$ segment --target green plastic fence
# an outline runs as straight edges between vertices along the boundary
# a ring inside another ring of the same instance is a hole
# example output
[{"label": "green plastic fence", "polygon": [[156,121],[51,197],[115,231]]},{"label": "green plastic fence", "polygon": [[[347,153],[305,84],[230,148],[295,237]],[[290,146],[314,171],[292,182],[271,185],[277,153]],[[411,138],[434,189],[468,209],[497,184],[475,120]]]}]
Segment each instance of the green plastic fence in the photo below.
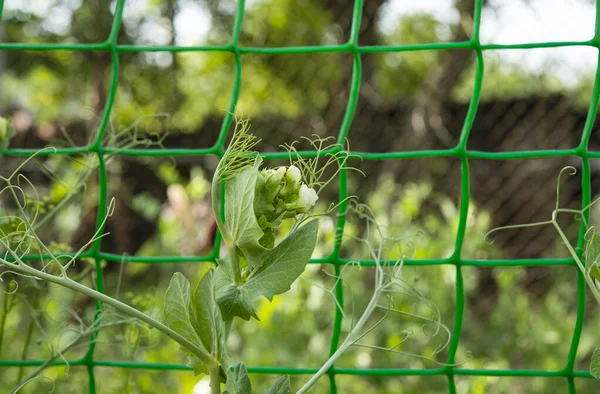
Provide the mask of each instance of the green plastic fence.
[{"label": "green plastic fence", "polygon": [[[515,44],[480,44],[479,33],[483,0],[475,0],[473,35],[469,41],[395,46],[359,46],[358,38],[364,0],[355,0],[350,40],[344,45],[262,48],[240,47],[239,40],[245,6],[244,0],[238,0],[237,9],[231,43],[220,46],[153,46],[119,45],[117,41],[125,0],[118,0],[111,32],[106,42],[93,44],[44,44],[0,43],[0,50],[28,50],[39,51],[78,50],[111,52],[112,58],[110,88],[96,141],[88,146],[58,149],[54,154],[64,155],[95,153],[100,161],[98,218],[104,218],[107,205],[107,175],[104,163],[104,155],[115,151],[103,146],[101,142],[108,124],[118,85],[119,53],[153,51],[185,52],[190,51],[219,51],[233,53],[236,64],[229,113],[225,115],[218,139],[213,147],[205,149],[129,149],[115,153],[120,155],[139,156],[177,156],[222,155],[241,87],[244,54],[288,55],[327,52],[347,52],[353,55],[353,73],[350,94],[344,119],[337,138],[342,143],[348,134],[357,104],[361,77],[361,54],[379,52],[396,52],[429,50],[470,49],[476,53],[476,69],[473,93],[458,144],[452,149],[377,153],[354,151],[366,160],[380,160],[433,157],[437,156],[456,157],[461,159],[461,188],[460,221],[457,232],[454,252],[448,259],[408,260],[407,265],[429,265],[448,264],[456,267],[456,301],[455,320],[447,363],[453,364],[460,339],[465,301],[462,267],[576,265],[571,259],[468,260],[461,257],[469,203],[469,159],[503,160],[563,156],[579,157],[582,162],[582,207],[589,205],[591,184],[590,171],[590,158],[600,158],[600,151],[588,151],[588,145],[596,115],[600,96],[600,68],[597,67],[591,101],[580,144],[576,148],[561,150],[538,150],[511,152],[487,152],[468,150],[467,143],[478,107],[484,71],[483,50],[548,48],[574,46],[600,47],[600,3],[596,3],[596,17],[594,37],[587,41],[550,42]],[[583,276],[577,271],[578,313],[567,361],[564,367],[559,371],[506,369],[502,370],[474,369],[447,366],[436,369],[363,369],[332,367],[329,371],[330,393],[337,393],[336,375],[380,376],[439,375],[447,377],[449,393],[456,393],[455,376],[540,377],[559,377],[567,380],[570,394],[576,393],[575,378],[591,378],[588,371],[574,371],[575,359],[583,325],[586,289]],[[219,241],[210,255],[185,257],[179,256],[123,256],[102,252],[100,238],[84,256],[95,259],[97,273],[96,282],[97,289],[102,292],[104,288],[101,260],[146,263],[214,262],[219,253]],[[82,359],[70,361],[70,365],[87,367],[89,378],[89,392],[93,394],[96,390],[94,367],[132,368],[162,370],[188,370],[188,366],[168,363],[131,362],[115,360],[99,360],[94,358],[94,342]],[[256,374],[313,374],[317,369],[280,367],[250,367],[248,372]],[[339,241],[330,256],[310,262],[332,265],[338,275],[342,265],[349,261],[340,257]],[[340,339],[342,316],[337,310],[330,350],[334,353]],[[0,360],[1,367],[36,366],[44,362],[36,360]],[[0,149],[1,154],[27,156],[37,151],[28,149]],[[341,200],[347,196],[347,174],[342,170],[339,182]],[[284,153],[265,153],[266,160],[286,158]],[[341,304],[344,296],[340,281],[335,294]],[[345,218],[341,215],[337,224],[337,233],[343,232]],[[579,233],[578,247],[584,244],[583,227]],[[314,152],[302,151],[301,156],[310,157]],[[361,261],[365,266],[373,265],[373,261]],[[0,0],[0,17],[4,1]],[[40,259],[38,254],[30,259]]]}]

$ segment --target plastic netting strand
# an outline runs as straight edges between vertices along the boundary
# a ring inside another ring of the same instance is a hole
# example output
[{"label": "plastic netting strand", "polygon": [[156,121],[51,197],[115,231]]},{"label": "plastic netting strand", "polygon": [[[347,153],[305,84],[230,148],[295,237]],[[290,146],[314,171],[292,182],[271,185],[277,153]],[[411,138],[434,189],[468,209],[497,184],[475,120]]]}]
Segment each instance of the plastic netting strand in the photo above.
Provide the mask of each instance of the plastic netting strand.
[{"label": "plastic netting strand", "polygon": [[[353,151],[365,160],[381,160],[434,157],[442,156],[459,158],[461,162],[461,189],[460,218],[453,255],[445,259],[408,260],[405,264],[414,266],[447,264],[455,266],[456,284],[456,302],[455,317],[447,364],[454,363],[461,335],[465,305],[465,293],[462,269],[466,266],[488,267],[574,265],[572,259],[539,259],[487,260],[465,259],[461,257],[469,206],[470,182],[469,160],[474,159],[503,160],[564,156],[581,158],[582,164],[582,207],[589,205],[591,189],[590,159],[600,158],[600,152],[589,152],[588,145],[597,111],[600,94],[600,70],[597,66],[592,96],[581,140],[577,148],[558,150],[533,150],[513,152],[488,152],[468,150],[467,143],[478,108],[484,72],[483,51],[490,50],[546,48],[575,46],[600,47],[600,6],[596,4],[596,19],[594,37],[587,41],[548,42],[515,44],[480,44],[479,33],[483,0],[474,0],[473,36],[469,41],[395,46],[360,46],[358,41],[363,5],[363,0],[355,1],[349,42],[341,45],[263,48],[241,47],[239,41],[245,6],[244,0],[238,0],[231,42],[220,46],[157,46],[119,45],[117,41],[125,0],[117,0],[111,33],[105,42],[92,44],[52,44],[0,43],[0,50],[57,51],[103,51],[111,53],[112,59],[109,91],[96,139],[88,146],[58,149],[54,152],[44,151],[43,155],[70,155],[88,153],[97,155],[100,165],[99,169],[98,228],[106,212],[108,187],[104,156],[109,153],[133,156],[177,156],[222,155],[240,92],[244,55],[249,54],[289,55],[328,52],[345,52],[353,55],[353,73],[345,115],[338,134],[338,141],[343,142],[348,135],[358,101],[361,77],[361,54],[379,52],[397,52],[431,50],[466,49],[476,52],[476,68],[473,92],[458,144],[450,149],[377,153]],[[234,80],[231,99],[215,145],[205,149],[131,149],[119,150],[101,145],[108,125],[118,85],[119,73],[119,54],[129,52],[155,52],[159,51],[179,52],[194,51],[218,51],[232,53],[235,59]],[[588,371],[574,371],[575,360],[583,325],[586,289],[582,273],[577,272],[577,317],[566,364],[559,370],[474,369],[446,366],[435,369],[404,369],[400,368],[376,369],[340,368],[333,366],[328,372],[331,393],[337,393],[336,375],[381,376],[447,376],[448,393],[456,393],[455,376],[535,377],[562,378],[567,380],[569,393],[576,393],[575,378],[590,378]],[[104,291],[102,260],[147,263],[214,262],[219,254],[219,241],[209,256],[124,256],[102,252],[102,240],[98,239],[84,256],[95,260],[96,272],[95,286],[100,293]],[[69,361],[69,365],[87,368],[89,377],[89,392],[93,394],[96,390],[94,367],[166,370],[189,370],[187,366],[178,364],[94,359],[95,346],[93,340],[86,354],[82,359]],[[250,367],[248,372],[256,374],[289,374],[298,375],[315,373],[317,369],[280,367]],[[336,275],[340,275],[340,267],[349,261],[340,257],[341,240],[338,236],[334,249],[328,257],[310,261],[333,266]],[[341,335],[342,313],[336,312],[330,352],[335,352]],[[38,366],[44,361],[28,360],[0,360],[0,367]],[[346,171],[342,171],[339,180],[340,202],[348,196]],[[37,152],[32,149],[0,149],[1,154],[27,156]],[[286,158],[286,153],[264,153],[266,160]],[[336,231],[339,235],[344,230],[345,216],[339,215]],[[345,295],[339,281],[335,293],[340,305]],[[578,239],[578,247],[583,247],[585,230],[582,226]],[[315,152],[301,151],[303,157],[311,156]],[[372,266],[374,261],[362,260],[363,265]],[[339,212],[344,212],[346,208],[343,203]],[[0,16],[4,2],[0,0]],[[95,310],[100,311],[101,306],[98,302]],[[30,256],[31,261],[40,258],[36,256]]]}]

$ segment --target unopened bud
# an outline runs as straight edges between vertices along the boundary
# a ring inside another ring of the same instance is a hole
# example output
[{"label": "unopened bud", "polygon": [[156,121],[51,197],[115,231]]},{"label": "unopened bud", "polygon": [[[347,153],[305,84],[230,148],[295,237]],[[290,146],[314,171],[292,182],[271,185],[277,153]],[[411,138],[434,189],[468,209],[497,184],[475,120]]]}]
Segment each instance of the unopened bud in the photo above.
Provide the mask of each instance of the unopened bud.
[{"label": "unopened bud", "polygon": [[282,166],[279,167],[270,171],[272,171],[268,179],[268,181],[273,182],[281,182],[286,173],[286,168]]},{"label": "unopened bud", "polygon": [[286,179],[291,182],[298,183],[301,179],[301,173],[298,167],[292,165],[290,166],[289,166],[286,172]]}]

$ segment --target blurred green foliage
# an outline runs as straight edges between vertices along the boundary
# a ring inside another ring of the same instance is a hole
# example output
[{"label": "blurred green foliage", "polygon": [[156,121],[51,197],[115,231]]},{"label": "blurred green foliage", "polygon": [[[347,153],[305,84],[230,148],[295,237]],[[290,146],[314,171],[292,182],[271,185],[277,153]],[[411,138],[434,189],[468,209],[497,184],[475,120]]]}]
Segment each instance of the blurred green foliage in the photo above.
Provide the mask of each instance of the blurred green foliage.
[{"label": "blurred green foliage", "polygon": [[[117,126],[126,127],[143,115],[170,114],[168,128],[190,133],[199,128],[209,114],[218,113],[228,107],[232,89],[235,64],[233,55],[225,52],[191,52],[185,53],[141,52],[120,54],[119,84],[113,116]],[[109,54],[96,52],[54,51],[43,52],[11,51],[5,54],[5,69],[0,78],[0,102],[5,108],[17,104],[28,109],[36,123],[98,117],[103,104],[98,92],[108,88]],[[342,77],[341,71],[350,59],[339,53],[305,55],[249,55],[244,57],[243,86],[236,110],[246,115],[275,115],[293,118],[320,112],[332,98],[332,93]],[[276,47],[295,45],[327,45],[343,43],[346,33],[337,28],[330,12],[316,1],[299,2],[287,0],[278,2],[276,7],[267,1],[257,2],[246,10],[240,38],[241,46]],[[107,37],[112,14],[95,1],[85,0],[72,16],[70,28],[55,33],[49,20],[35,13],[28,14],[10,9],[4,12],[6,42],[99,42]],[[546,67],[535,73],[515,63],[505,63],[500,58],[486,56],[485,88],[482,93],[483,99],[508,98],[561,92],[569,94],[575,102],[587,103],[588,97],[586,78],[575,84],[567,84]],[[439,59],[439,50],[390,53],[376,56],[372,77],[375,89],[384,100],[391,101],[412,97],[417,93]],[[378,39],[381,45],[399,45],[446,41],[450,39],[453,25],[441,21],[431,14],[417,13],[403,16],[393,29],[378,30]],[[167,30],[172,43],[176,34],[174,22],[167,17],[177,9],[176,2],[164,1],[141,3],[125,11],[125,22],[119,34],[120,44],[148,44],[146,34],[148,25]],[[214,14],[210,32],[198,43],[208,45],[223,44],[229,34],[233,16],[226,5],[217,6],[208,1],[207,9]],[[454,100],[469,101],[473,88],[472,71],[465,71],[453,90]],[[94,23],[95,29],[88,29],[85,23],[90,9],[99,10],[102,19]],[[101,24],[104,19],[108,27]]]}]

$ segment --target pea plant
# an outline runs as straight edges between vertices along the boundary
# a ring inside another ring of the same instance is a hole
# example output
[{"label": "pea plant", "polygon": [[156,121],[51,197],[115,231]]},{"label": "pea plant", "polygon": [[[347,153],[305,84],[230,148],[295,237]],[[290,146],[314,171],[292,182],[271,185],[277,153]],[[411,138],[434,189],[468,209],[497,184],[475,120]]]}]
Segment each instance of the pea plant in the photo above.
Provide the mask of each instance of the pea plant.
[{"label": "pea plant", "polygon": [[[551,213],[550,219],[545,221],[525,224],[509,225],[493,229],[486,234],[487,239],[492,233],[503,230],[550,225],[554,227],[562,243],[569,253],[584,278],[586,283],[594,298],[600,306],[600,236],[596,227],[590,224],[587,218],[589,216],[590,210],[600,199],[599,197],[593,201],[588,205],[579,210],[560,207],[560,193],[561,177],[566,173],[572,176],[576,174],[577,170],[571,166],[567,166],[561,170],[558,176],[556,191],[556,199],[554,209]],[[573,246],[558,221],[558,214],[566,214],[575,215],[575,218],[581,221],[585,229],[584,242],[583,250]],[[596,348],[591,356],[590,371],[591,375],[598,380],[600,380],[600,348]]]},{"label": "pea plant", "polygon": [[[95,334],[104,327],[122,324],[131,324],[154,329],[176,341],[186,355],[195,374],[209,375],[211,394],[252,394],[252,389],[247,370],[242,363],[233,363],[227,344],[234,320],[259,319],[256,303],[262,296],[272,302],[274,297],[287,292],[304,271],[317,244],[319,217],[336,209],[339,205],[333,204],[324,212],[313,212],[320,193],[342,170],[355,170],[346,163],[353,157],[343,146],[322,138],[307,139],[316,152],[313,158],[302,158],[293,144],[285,146],[289,154],[290,165],[264,169],[262,157],[255,150],[258,140],[250,133],[248,120],[239,120],[229,145],[215,171],[211,187],[212,210],[227,253],[217,260],[217,266],[208,270],[194,289],[183,273],[175,273],[170,280],[165,296],[162,317],[156,317],[83,284],[69,272],[86,248],[103,235],[101,225],[90,241],[74,253],[62,256],[42,241],[37,232],[49,213],[42,210],[33,183],[20,172],[23,166],[51,147],[41,151],[26,160],[8,176],[1,176],[0,196],[6,192],[12,200],[17,212],[11,214],[1,211],[0,241],[0,265],[3,269],[0,278],[10,277],[17,287],[16,276],[39,283],[52,283],[93,298],[103,304],[92,325],[81,324],[73,340],[54,351],[52,357],[12,389],[16,393],[54,361],[79,344],[81,339]],[[375,264],[374,290],[368,304],[358,319],[347,316],[342,305],[337,305],[347,324],[347,333],[338,349],[296,393],[302,394],[308,391],[352,345],[403,354],[399,347],[411,334],[404,331],[402,341],[391,348],[376,347],[362,342],[386,317],[407,316],[419,320],[432,336],[441,333],[448,338],[433,354],[440,353],[450,340],[450,332],[442,323],[436,307],[402,278],[403,260],[408,257],[402,246],[407,239],[390,237],[376,222],[369,208],[352,197],[341,203],[348,207],[346,214],[356,215],[364,224],[364,236],[346,235],[347,241],[364,244]],[[424,303],[431,313],[426,316],[412,314],[397,306],[397,297],[408,297]],[[266,394],[291,394],[290,376],[281,376]],[[34,264],[25,256],[40,254],[40,261]],[[114,201],[110,202],[102,226],[114,208]],[[91,172],[98,163],[90,162],[85,165]],[[384,315],[373,323],[371,317],[380,312]],[[90,175],[85,171],[83,178],[87,180]],[[281,226],[284,221],[292,225]],[[32,199],[24,197],[33,193]]]}]

